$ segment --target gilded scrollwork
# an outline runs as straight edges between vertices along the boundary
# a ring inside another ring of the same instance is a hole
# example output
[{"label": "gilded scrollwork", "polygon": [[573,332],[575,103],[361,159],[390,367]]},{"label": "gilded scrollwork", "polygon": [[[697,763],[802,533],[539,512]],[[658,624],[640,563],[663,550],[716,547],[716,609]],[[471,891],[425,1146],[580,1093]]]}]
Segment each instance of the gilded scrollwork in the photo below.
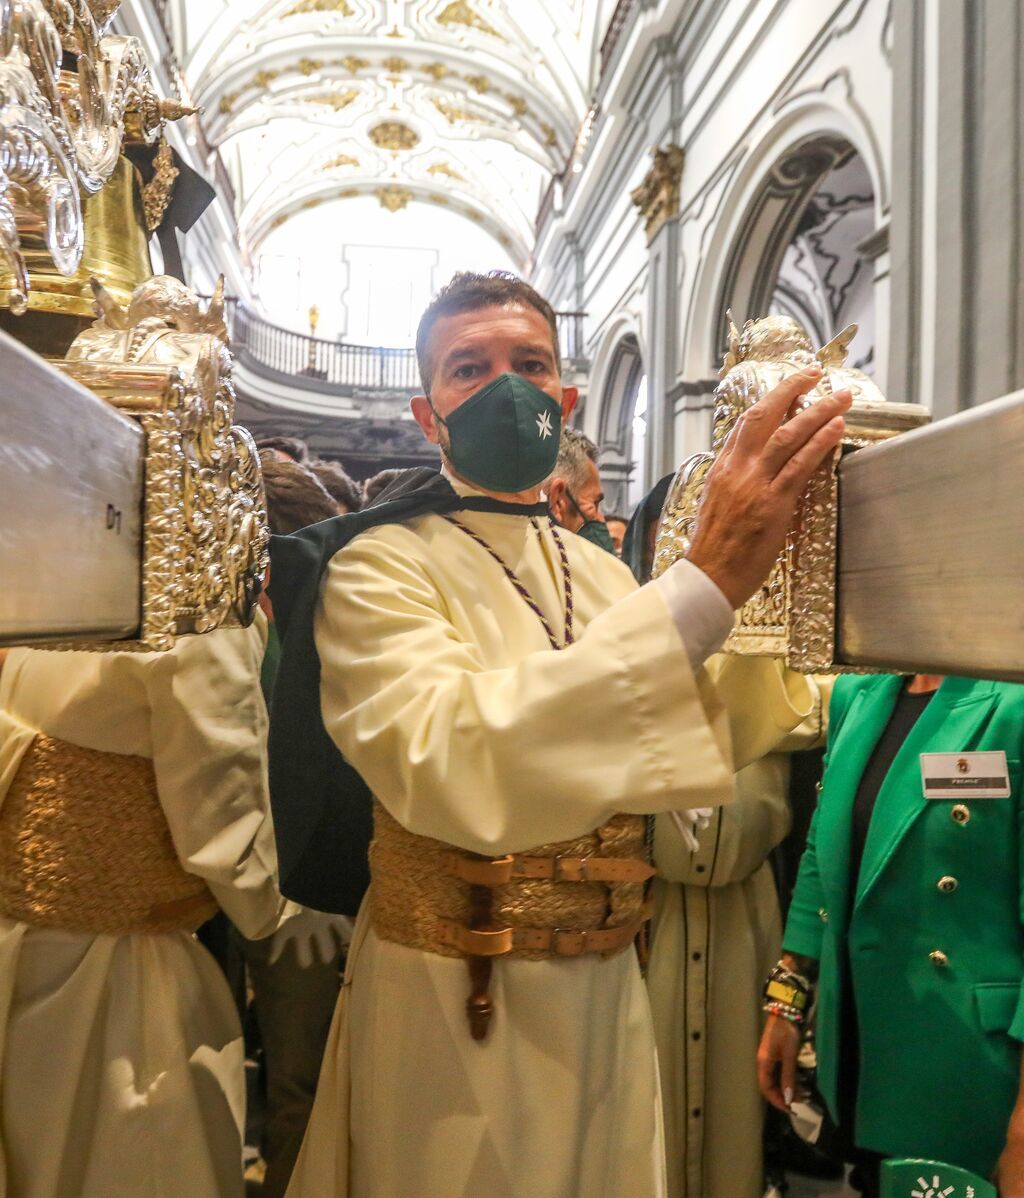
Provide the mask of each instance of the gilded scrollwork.
[{"label": "gilded scrollwork", "polygon": [[267,559],[268,532],[258,455],[247,431],[232,426],[235,401],[221,287],[206,307],[177,279],[159,276],[140,285],[124,309],[94,280],[99,318],[70,348],[64,369],[140,423],[147,436],[146,456],[142,627],[133,648],[164,649],[179,635],[250,623]]},{"label": "gilded scrollwork", "polygon": [[926,423],[928,411],[915,405],[888,404],[874,383],[862,372],[846,365],[846,354],[857,328],[851,325],[816,353],[804,329],[788,317],[769,317],[737,327],[730,316],[728,346],[716,395],[711,453],[688,459],[677,473],[667,498],[656,546],[654,571],[657,576],[689,550],[709,470],[742,414],[787,376],[816,363],[824,368],[824,377],[804,402],[812,404],[833,390],[848,386],[855,394],[842,449],[815,472],[800,500],[787,543],[763,587],[742,607],[725,649],[732,653],[783,657],[790,667],[808,674],[835,670],[836,569],[838,490],[836,470],[840,454]]}]

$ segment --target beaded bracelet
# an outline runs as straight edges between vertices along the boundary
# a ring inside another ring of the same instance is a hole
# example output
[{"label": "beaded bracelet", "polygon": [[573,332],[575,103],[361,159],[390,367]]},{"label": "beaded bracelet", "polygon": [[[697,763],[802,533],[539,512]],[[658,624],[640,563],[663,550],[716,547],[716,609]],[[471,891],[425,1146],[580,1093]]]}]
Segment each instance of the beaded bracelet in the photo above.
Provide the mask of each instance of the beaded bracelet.
[{"label": "beaded bracelet", "polygon": [[773,1000],[763,1004],[765,1013],[778,1016],[798,1026],[806,1023],[806,1013],[788,1004]]}]

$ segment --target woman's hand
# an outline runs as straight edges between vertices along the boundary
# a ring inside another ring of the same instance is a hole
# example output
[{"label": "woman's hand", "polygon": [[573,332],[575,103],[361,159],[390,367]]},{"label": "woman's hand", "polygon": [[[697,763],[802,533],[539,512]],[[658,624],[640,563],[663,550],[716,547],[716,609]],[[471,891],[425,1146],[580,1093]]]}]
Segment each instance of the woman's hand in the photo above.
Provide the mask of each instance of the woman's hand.
[{"label": "woman's hand", "polygon": [[997,1163],[994,1178],[1000,1198],[1024,1198],[1024,1136],[1012,1133]]},{"label": "woman's hand", "polygon": [[[796,1069],[801,1040],[800,1029],[790,1021],[779,1016],[769,1014],[757,1054],[757,1066],[759,1087],[763,1096],[770,1104],[783,1111],[788,1111],[796,1094]],[[1024,1198],[1024,1190],[1019,1197]]]}]

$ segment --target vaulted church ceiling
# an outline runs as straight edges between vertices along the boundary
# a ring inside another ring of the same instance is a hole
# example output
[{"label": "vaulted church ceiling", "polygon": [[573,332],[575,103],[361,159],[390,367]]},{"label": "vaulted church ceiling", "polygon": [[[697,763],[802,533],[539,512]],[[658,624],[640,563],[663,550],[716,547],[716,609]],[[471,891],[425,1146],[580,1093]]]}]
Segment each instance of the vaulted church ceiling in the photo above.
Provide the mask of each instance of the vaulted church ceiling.
[{"label": "vaulted church ceiling", "polygon": [[419,201],[440,205],[484,227],[522,264],[529,256],[537,204],[553,172],[564,164],[591,94],[600,39],[615,0],[180,0],[173,17],[180,57],[194,99],[204,107],[207,133],[227,164],[237,194],[240,230],[249,251],[294,215],[323,203],[370,194],[391,211]]}]

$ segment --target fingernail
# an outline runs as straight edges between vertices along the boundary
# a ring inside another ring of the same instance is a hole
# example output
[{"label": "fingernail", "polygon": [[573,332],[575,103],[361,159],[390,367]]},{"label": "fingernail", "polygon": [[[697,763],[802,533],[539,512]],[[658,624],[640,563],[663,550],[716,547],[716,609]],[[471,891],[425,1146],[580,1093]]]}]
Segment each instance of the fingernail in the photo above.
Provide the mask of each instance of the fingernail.
[{"label": "fingernail", "polygon": [[793,1097],[793,1090],[790,1086],[784,1089],[784,1098],[787,1108],[792,1105]]},{"label": "fingernail", "polygon": [[815,366],[806,367],[802,372],[805,377],[820,377],[823,373],[821,369]]}]

